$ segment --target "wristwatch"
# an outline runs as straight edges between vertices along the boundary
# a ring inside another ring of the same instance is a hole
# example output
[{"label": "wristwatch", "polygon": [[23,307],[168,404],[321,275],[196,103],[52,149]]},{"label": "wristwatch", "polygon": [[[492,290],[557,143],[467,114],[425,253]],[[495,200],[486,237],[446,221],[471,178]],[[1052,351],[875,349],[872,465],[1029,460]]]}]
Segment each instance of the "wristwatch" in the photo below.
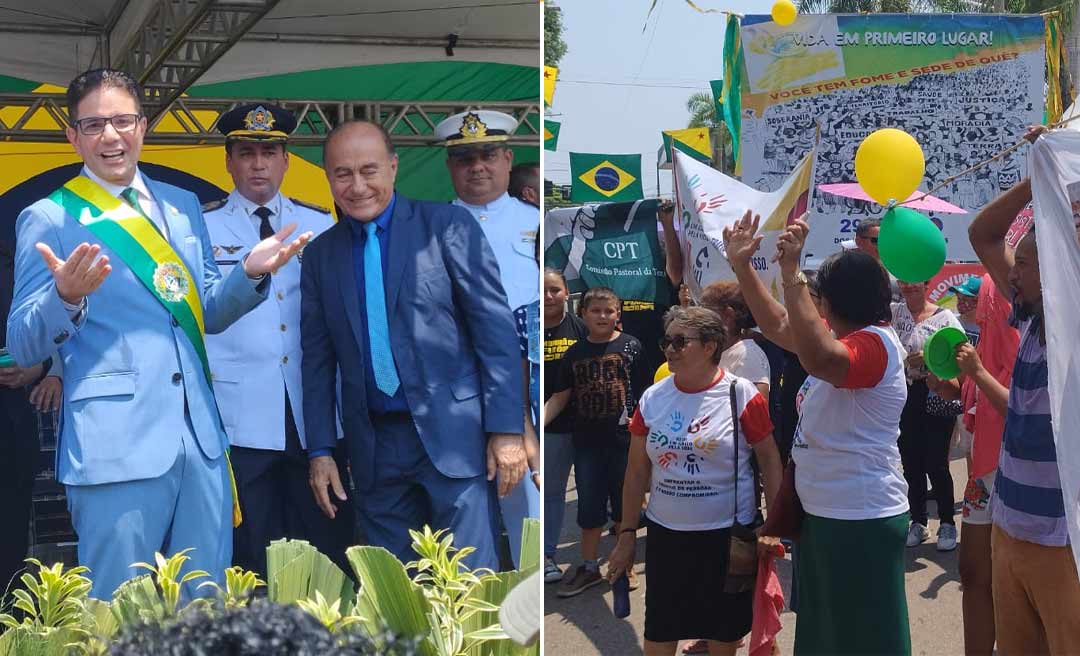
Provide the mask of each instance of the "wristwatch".
[{"label": "wristwatch", "polygon": [[783,281],[783,288],[786,289],[797,286],[803,285],[807,285],[809,281],[807,277],[803,271],[799,270],[796,273],[793,279]]}]

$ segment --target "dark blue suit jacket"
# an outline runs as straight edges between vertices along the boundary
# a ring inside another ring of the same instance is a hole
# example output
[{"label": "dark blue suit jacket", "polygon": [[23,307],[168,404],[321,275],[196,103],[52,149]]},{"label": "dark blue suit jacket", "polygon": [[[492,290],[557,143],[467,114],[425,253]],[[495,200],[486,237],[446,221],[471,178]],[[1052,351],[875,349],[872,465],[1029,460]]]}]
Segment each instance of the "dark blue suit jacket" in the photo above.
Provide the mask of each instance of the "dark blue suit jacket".
[{"label": "dark blue suit jacket", "polygon": [[[519,348],[512,313],[508,306],[495,257],[478,224],[466,210],[448,204],[409,200],[398,194],[391,223],[386,285],[386,304],[392,349],[403,389],[424,447],[436,468],[447,477],[462,478],[485,474],[487,432],[522,433],[524,408]],[[352,236],[345,218],[306,246],[301,277],[304,414],[309,451],[332,447],[336,444],[335,421],[337,371],[341,377],[343,431],[348,442],[353,478],[360,492],[370,489],[374,481],[375,439],[366,399],[364,361],[368,354],[353,266]]]}]

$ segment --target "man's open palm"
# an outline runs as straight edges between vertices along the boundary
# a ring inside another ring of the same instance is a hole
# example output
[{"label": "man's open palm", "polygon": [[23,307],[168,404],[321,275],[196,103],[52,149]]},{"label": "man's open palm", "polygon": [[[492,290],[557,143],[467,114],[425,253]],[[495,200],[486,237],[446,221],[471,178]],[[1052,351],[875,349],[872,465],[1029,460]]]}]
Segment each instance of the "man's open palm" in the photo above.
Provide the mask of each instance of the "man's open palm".
[{"label": "man's open palm", "polygon": [[96,244],[81,243],[74,249],[66,260],[59,259],[47,244],[39,242],[35,245],[54,278],[58,294],[63,301],[76,306],[89,294],[98,289],[112,269],[108,256],[103,255],[99,257],[101,246]]},{"label": "man's open palm", "polygon": [[295,222],[289,224],[272,236],[261,241],[253,248],[244,261],[244,270],[250,276],[254,277],[275,272],[304,247],[313,236],[313,232],[309,231],[304,233],[290,243],[285,244],[285,240],[290,236],[297,226]]}]

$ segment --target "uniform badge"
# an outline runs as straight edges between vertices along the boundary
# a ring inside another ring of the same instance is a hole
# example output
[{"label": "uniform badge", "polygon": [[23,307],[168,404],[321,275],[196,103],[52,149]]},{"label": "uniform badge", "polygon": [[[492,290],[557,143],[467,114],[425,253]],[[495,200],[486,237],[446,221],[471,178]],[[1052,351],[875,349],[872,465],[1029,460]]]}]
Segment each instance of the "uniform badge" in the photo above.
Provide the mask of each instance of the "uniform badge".
[{"label": "uniform badge", "polygon": [[212,249],[212,254],[215,259],[221,256],[221,247],[213,244]]},{"label": "uniform badge", "polygon": [[275,120],[273,114],[260,104],[252,110],[248,112],[244,119],[244,124],[247,130],[262,131],[268,131],[272,130]]},{"label": "uniform badge", "polygon": [[153,276],[154,288],[165,301],[175,303],[181,301],[187,294],[190,288],[190,284],[187,274],[180,265],[172,262],[163,262],[156,267]]},{"label": "uniform badge", "polygon": [[221,246],[222,251],[223,250],[230,255],[234,254],[244,247],[241,245],[235,245],[233,246]]},{"label": "uniform badge", "polygon": [[487,136],[487,126],[480,118],[477,114],[469,112],[463,119],[461,131],[462,136],[471,139],[479,139]]}]

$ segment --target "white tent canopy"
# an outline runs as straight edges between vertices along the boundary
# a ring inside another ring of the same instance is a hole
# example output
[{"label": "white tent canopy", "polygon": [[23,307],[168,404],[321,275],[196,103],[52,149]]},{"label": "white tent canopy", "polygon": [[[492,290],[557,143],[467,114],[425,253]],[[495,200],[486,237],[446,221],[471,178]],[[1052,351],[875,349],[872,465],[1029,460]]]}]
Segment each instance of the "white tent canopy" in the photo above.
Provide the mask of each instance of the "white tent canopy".
[{"label": "white tent canopy", "polygon": [[[538,66],[540,58],[540,4],[531,0],[281,0],[198,78],[200,84],[316,69],[404,62],[454,60]],[[256,0],[32,0],[21,0],[0,6],[0,74],[64,86],[79,72],[93,66],[121,61],[132,38],[142,29],[148,17],[160,10],[190,13],[195,6],[241,7],[267,4]],[[451,34],[457,35],[452,55],[446,54]]]}]

